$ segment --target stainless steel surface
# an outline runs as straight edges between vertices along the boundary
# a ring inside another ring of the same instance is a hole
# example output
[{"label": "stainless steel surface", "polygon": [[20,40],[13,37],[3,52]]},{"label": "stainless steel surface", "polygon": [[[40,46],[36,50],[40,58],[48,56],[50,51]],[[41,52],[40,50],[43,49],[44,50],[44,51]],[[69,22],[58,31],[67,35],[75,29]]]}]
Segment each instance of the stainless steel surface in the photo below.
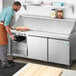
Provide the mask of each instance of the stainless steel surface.
[{"label": "stainless steel surface", "polygon": [[[18,26],[16,25],[21,26],[22,25],[23,26],[27,26],[32,30],[43,31],[47,32],[51,32],[61,34],[70,34],[74,26],[75,22],[74,21],[62,20],[56,20],[49,18],[50,19],[45,18],[33,17],[29,16],[31,17],[27,16],[23,16],[25,17],[21,16],[18,20],[15,25]],[[69,26],[69,27],[68,28],[68,26]]]},{"label": "stainless steel surface", "polygon": [[3,8],[8,7],[6,6],[11,6],[15,0],[3,0]]},{"label": "stainless steel surface", "polygon": [[46,38],[50,37],[48,38],[53,38],[65,40],[69,40],[69,34],[62,34],[58,33],[60,34],[51,32],[38,31],[36,30],[31,30],[23,32],[18,31],[14,30],[11,30],[11,32],[16,33],[22,33],[28,35],[38,36],[43,37],[48,37]]},{"label": "stainless steel surface", "polygon": [[70,65],[70,50],[69,52],[70,48],[69,44],[70,46],[69,41],[58,40],[52,39],[48,39],[48,41],[49,45],[48,43],[49,47],[48,45],[49,49],[48,50],[49,62],[60,63],[61,64]]},{"label": "stainless steel surface", "polygon": [[[15,24],[15,26],[27,26],[31,29],[28,31],[23,32],[17,31],[11,31],[17,33],[21,33],[26,34],[27,38],[28,51],[28,55],[27,58],[30,58],[44,61],[57,63],[66,65],[70,65],[72,60],[76,60],[76,53],[74,49],[76,49],[75,47],[73,48],[72,44],[74,44],[74,42],[70,42],[76,37],[76,35],[75,33],[73,37],[71,37],[75,31],[75,20],[59,19],[52,19],[47,17],[43,17],[29,16],[21,16]],[[74,53],[74,57],[73,55]]]},{"label": "stainless steel surface", "polygon": [[70,44],[71,56],[71,60],[76,60],[76,30],[70,37]]},{"label": "stainless steel surface", "polygon": [[[27,57],[27,42],[25,37],[25,40],[21,42],[13,41],[11,41],[11,45],[12,49],[11,48],[12,52],[13,57],[14,56]],[[14,34],[26,37],[25,34],[20,33],[16,33]]]},{"label": "stainless steel surface", "polygon": [[28,36],[27,40],[28,46],[28,58],[37,59],[38,60],[47,61],[47,38],[43,38],[31,36]]},{"label": "stainless steel surface", "polygon": [[64,69],[63,72],[64,73],[60,76],[76,76],[76,71],[72,70],[70,70]]}]

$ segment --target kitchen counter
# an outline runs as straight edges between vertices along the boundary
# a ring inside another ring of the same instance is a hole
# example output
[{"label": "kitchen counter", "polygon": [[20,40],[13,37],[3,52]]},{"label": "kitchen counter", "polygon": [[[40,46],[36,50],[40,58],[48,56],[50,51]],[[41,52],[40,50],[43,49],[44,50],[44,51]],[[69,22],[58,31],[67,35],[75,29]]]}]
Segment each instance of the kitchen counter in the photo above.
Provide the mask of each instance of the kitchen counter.
[{"label": "kitchen counter", "polygon": [[[24,75],[26,76],[26,75],[32,76],[32,75],[38,76],[39,74],[40,76],[44,76],[45,75],[45,76],[76,76],[76,71],[73,71],[74,70],[62,69],[63,68],[51,67],[51,66],[44,66],[45,65],[33,64],[33,63],[29,63],[23,67],[25,66],[13,75],[13,76],[23,76]],[[43,68],[46,68],[46,70],[42,70]],[[47,73],[47,74],[44,74]],[[34,73],[34,72],[36,72]],[[51,72],[53,72],[51,73]],[[31,74],[33,74],[31,75]],[[32,65],[32,66],[31,66]],[[28,70],[27,69],[28,69]],[[44,72],[45,72],[45,73]]]},{"label": "kitchen counter", "polygon": [[[71,45],[70,41],[72,40],[70,38],[75,31],[75,20],[59,19],[51,19],[47,17],[37,16],[30,16],[22,15],[24,16],[20,16],[16,23],[15,23],[13,27],[15,28],[22,27],[24,28],[25,26],[29,28],[29,31],[21,31],[11,30],[11,32],[16,34],[18,35],[25,36],[26,38],[26,44],[28,45],[27,49],[28,47],[28,51],[26,51],[26,57],[25,57],[24,52],[23,50],[23,57],[32,59],[40,60],[50,62],[61,64],[67,65],[68,66],[72,64],[70,63],[74,60],[71,59],[76,57],[76,55],[72,55],[73,49],[69,49],[72,48]],[[19,55],[22,53],[22,50],[20,50]],[[16,54],[18,54],[17,52]],[[72,56],[74,57],[71,57]]]},{"label": "kitchen counter", "polygon": [[48,32],[42,31],[44,32],[35,30],[24,31],[21,31],[11,30],[12,33],[20,33],[18,32],[23,33],[24,33],[28,36],[29,35],[42,37],[53,38],[66,40],[69,40],[69,34],[62,34],[50,32]]}]

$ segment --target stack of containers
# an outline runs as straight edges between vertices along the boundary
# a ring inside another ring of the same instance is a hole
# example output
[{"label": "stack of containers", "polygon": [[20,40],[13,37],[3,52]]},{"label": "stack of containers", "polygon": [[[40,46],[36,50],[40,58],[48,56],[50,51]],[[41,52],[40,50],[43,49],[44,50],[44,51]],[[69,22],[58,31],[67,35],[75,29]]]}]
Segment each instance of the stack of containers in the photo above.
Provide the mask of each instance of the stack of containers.
[{"label": "stack of containers", "polygon": [[[51,17],[54,18],[63,19],[63,10],[61,9],[57,9],[53,8],[55,9],[51,9]],[[64,6],[64,3],[58,2],[53,2],[52,1],[51,6],[56,6],[54,7],[60,6],[60,7]]]}]

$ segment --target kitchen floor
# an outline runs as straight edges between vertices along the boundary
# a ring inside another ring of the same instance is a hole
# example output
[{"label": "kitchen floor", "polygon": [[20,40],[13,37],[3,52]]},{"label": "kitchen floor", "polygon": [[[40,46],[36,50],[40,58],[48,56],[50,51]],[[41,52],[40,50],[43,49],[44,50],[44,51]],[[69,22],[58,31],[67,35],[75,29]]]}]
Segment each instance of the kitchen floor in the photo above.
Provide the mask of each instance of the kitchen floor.
[{"label": "kitchen floor", "polygon": [[[45,62],[37,60],[30,59],[18,57],[15,57],[13,60],[16,62],[23,63],[27,64],[25,63],[33,63],[45,65],[56,67],[68,69],[72,70],[76,70],[76,61],[74,62],[73,63],[70,67],[63,65],[52,63]],[[13,58],[11,57],[10,55],[8,58],[9,60]]]}]

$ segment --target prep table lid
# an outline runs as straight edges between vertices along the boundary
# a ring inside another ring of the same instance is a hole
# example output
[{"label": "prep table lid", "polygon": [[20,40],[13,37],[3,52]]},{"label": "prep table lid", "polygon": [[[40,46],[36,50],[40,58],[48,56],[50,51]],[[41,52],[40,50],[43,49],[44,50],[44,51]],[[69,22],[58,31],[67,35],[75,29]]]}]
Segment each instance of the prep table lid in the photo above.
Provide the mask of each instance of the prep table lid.
[{"label": "prep table lid", "polygon": [[50,32],[62,34],[70,34],[72,31],[75,25],[75,19],[70,20],[72,19],[53,19],[49,17],[47,17],[39,16],[41,17],[37,16],[23,15],[22,16],[21,15],[15,24],[15,26],[27,26],[31,29],[30,30],[42,31],[46,32]]}]

